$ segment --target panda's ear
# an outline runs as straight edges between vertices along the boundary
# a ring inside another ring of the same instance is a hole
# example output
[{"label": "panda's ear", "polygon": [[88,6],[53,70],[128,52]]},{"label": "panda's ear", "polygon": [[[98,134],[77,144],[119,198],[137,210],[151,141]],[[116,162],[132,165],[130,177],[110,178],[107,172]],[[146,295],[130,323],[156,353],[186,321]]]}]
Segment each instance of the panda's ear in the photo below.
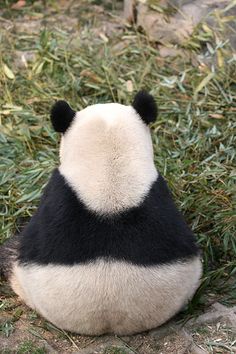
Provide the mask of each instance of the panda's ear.
[{"label": "panda's ear", "polygon": [[53,106],[51,110],[51,114],[50,115],[52,124],[56,132],[65,133],[65,132],[69,127],[71,123],[75,116],[76,112],[70,107],[68,103],[62,100],[56,102]]},{"label": "panda's ear", "polygon": [[132,104],[133,107],[145,123],[148,124],[153,122],[156,120],[158,113],[158,109],[155,101],[152,95],[143,90],[137,93]]}]

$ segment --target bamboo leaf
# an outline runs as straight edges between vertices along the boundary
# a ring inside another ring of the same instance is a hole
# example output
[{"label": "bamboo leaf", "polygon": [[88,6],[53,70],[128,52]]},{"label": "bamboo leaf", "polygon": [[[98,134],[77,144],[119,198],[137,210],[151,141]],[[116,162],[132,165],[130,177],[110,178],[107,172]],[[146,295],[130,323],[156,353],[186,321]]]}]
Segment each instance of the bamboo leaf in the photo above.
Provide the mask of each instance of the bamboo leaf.
[{"label": "bamboo leaf", "polygon": [[3,64],[3,71],[7,78],[12,80],[16,77],[15,76],[11,69],[5,64]]},{"label": "bamboo leaf", "polygon": [[211,72],[200,82],[200,83],[196,88],[194,91],[194,99],[196,99],[198,93],[212,80],[215,75],[215,73]]}]

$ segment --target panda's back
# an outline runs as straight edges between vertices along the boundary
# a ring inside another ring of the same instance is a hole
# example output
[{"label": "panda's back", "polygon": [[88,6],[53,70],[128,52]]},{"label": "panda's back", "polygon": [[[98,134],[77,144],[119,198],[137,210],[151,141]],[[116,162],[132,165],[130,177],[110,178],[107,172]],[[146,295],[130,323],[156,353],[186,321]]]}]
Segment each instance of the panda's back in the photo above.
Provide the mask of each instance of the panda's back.
[{"label": "panda's back", "polygon": [[177,312],[192,296],[198,285],[201,269],[199,254],[193,235],[175,206],[164,180],[160,174],[141,204],[136,207],[113,216],[100,216],[90,211],[78,198],[59,171],[55,170],[44,192],[39,208],[19,238],[19,254],[12,273],[11,282],[13,288],[29,306],[35,309],[60,328],[86,334],[100,334],[110,332],[125,334],[139,332],[162,324]]},{"label": "panda's back", "polygon": [[141,204],[116,215],[97,215],[89,210],[78,198],[59,171],[55,170],[43,195],[39,208],[23,232],[21,241],[19,261],[25,263],[71,265],[92,262],[98,259],[124,261],[136,265],[148,266],[172,263],[179,260],[183,261],[198,255],[198,249],[193,235],[175,206],[163,177],[160,174]]}]

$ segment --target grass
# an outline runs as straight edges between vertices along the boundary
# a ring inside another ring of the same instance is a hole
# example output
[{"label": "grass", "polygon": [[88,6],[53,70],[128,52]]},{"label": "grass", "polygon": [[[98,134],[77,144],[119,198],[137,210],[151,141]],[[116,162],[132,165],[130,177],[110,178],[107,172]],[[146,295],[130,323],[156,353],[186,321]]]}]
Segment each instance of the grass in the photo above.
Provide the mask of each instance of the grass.
[{"label": "grass", "polygon": [[[103,35],[94,36],[91,28],[97,21],[85,16],[83,20],[83,32],[80,37],[74,37],[64,28],[47,26],[35,34],[19,30],[2,31],[0,39],[0,118],[1,122],[0,143],[1,158],[0,163],[1,225],[0,241],[2,243],[14,233],[18,233],[36,209],[43,188],[47,182],[51,172],[58,162],[58,145],[59,137],[53,132],[49,120],[49,110],[54,101],[61,98],[66,100],[77,110],[94,103],[115,101],[130,105],[135,92],[144,87],[156,97],[160,114],[152,130],[156,166],[167,180],[172,190],[176,201],[196,235],[203,253],[204,265],[203,282],[188,311],[201,301],[204,293],[224,294],[222,301],[228,304],[236,301],[236,285],[232,280],[236,273],[236,253],[235,186],[236,172],[235,168],[236,98],[236,59],[227,42],[215,37],[206,26],[200,27],[186,47],[195,56],[199,50],[203,54],[200,64],[193,66],[191,57],[162,59],[154,45],[149,42],[146,36],[135,29],[127,27],[123,32],[119,31],[110,39]],[[7,25],[8,21],[15,23],[24,15],[36,19],[42,17],[42,9],[39,3],[32,4],[28,2],[26,7],[20,11],[9,10],[11,3],[5,1],[2,17]],[[32,61],[22,60],[22,55],[26,55],[30,50]],[[52,10],[59,11],[55,2],[51,1]],[[211,64],[205,66],[204,60]],[[82,5],[79,11],[85,10]]]},{"label": "grass", "polygon": [[[21,343],[17,350],[17,353],[18,354],[45,354],[47,353],[44,347],[39,347],[36,345],[31,341],[23,341],[25,342]],[[2,354],[12,354],[16,353],[16,352],[11,349],[6,348],[6,349],[3,350]]]},{"label": "grass", "polygon": [[25,354],[29,353],[34,354],[46,354],[46,352],[44,348],[42,347],[38,347],[31,341],[24,341],[20,346],[17,354]]},{"label": "grass", "polygon": [[195,333],[193,335],[195,343],[206,348],[208,353],[223,353],[221,354],[227,353],[231,354],[235,353],[235,345],[236,343],[234,330],[230,328],[229,329],[225,323],[218,322],[216,325],[210,325],[201,327],[195,329]]}]

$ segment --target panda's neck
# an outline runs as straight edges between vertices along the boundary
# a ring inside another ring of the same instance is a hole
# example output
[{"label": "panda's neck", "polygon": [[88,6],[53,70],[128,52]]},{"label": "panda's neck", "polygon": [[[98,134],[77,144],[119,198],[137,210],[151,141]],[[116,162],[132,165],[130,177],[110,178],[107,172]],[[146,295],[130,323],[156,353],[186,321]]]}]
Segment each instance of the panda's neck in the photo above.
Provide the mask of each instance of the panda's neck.
[{"label": "panda's neck", "polygon": [[99,214],[115,214],[139,205],[148,193],[153,183],[157,178],[158,175],[152,159],[148,158],[144,159],[139,159],[136,155],[135,159],[130,158],[121,158],[113,156],[113,159],[101,159],[95,163],[95,161],[85,161],[80,167],[70,166],[64,163],[59,168],[60,173],[64,176],[67,182],[74,191],[79,199],[91,210]]}]

